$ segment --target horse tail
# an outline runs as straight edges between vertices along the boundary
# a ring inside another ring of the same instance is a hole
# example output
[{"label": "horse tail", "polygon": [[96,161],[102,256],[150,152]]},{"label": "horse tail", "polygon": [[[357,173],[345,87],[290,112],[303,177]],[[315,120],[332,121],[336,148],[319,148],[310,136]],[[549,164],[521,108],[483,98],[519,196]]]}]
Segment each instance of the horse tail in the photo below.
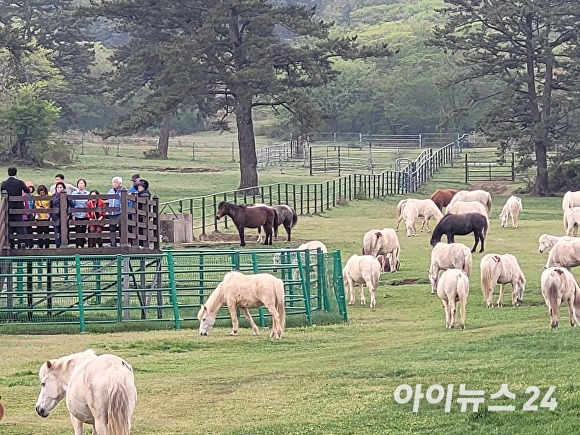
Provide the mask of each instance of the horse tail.
[{"label": "horse tail", "polygon": [[469,278],[471,276],[472,264],[472,257],[470,252],[469,255],[465,257],[464,265],[463,266],[463,270]]},{"label": "horse tail", "polygon": [[487,193],[487,195],[486,208],[488,212],[488,217],[491,213],[492,205],[492,199],[491,194]]},{"label": "horse tail", "polygon": [[[285,309],[284,285],[283,283],[277,286],[275,293],[275,308],[279,315],[281,324],[282,333],[286,326]],[[279,284],[281,283],[276,283]]]},{"label": "horse tail", "polygon": [[130,425],[129,397],[123,377],[118,369],[109,374],[109,379],[108,396],[109,398],[107,410],[107,430],[109,434],[122,435],[130,435]]},{"label": "horse tail", "polygon": [[487,302],[487,299],[492,286],[492,267],[496,267],[497,265],[492,263],[499,262],[499,257],[495,258],[497,256],[491,256],[487,257],[486,261],[482,261],[480,266],[481,272],[481,286],[483,293],[484,298],[484,302]]},{"label": "horse tail", "polygon": [[276,209],[272,208],[271,209],[274,215],[273,217],[272,224],[273,233],[274,237],[278,237],[278,228],[280,224],[279,219],[279,215]]},{"label": "horse tail", "polygon": [[[558,290],[559,286],[554,277],[554,273],[551,273],[549,279],[548,287],[547,291],[548,295],[548,299],[550,303],[550,308],[549,306],[551,312],[558,308]],[[556,269],[556,272],[562,274],[561,270]]]},{"label": "horse tail", "polygon": [[292,219],[291,228],[294,228],[297,223],[298,219],[298,216],[296,212],[293,208],[291,208],[292,212]]}]

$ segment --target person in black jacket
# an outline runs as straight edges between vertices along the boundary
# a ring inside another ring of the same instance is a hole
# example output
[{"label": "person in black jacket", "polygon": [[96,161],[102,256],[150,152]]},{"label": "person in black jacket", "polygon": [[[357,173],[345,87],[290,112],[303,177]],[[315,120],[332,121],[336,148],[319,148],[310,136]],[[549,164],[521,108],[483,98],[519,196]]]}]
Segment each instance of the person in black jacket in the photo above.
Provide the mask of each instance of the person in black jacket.
[{"label": "person in black jacket", "polygon": [[[23,193],[27,194],[31,193],[29,189],[22,180],[16,178],[17,172],[17,168],[11,167],[7,169],[9,178],[2,182],[0,189],[2,191],[6,191],[10,197],[20,197],[21,199],[16,201],[12,200],[9,201],[8,206],[9,210],[19,210],[24,209],[24,198],[22,198]],[[9,214],[9,222],[22,222],[23,218],[22,214]],[[24,235],[26,231],[25,227],[12,227],[10,231],[16,231],[17,234]],[[24,241],[19,239],[18,240],[20,247],[24,248],[26,245]],[[14,241],[10,241],[11,248],[14,248]]]},{"label": "person in black jacket", "polygon": [[[54,229],[56,241],[55,242],[57,248],[61,247],[61,237],[60,214],[60,196],[66,194],[66,186],[64,182],[57,182],[55,186],[55,193],[50,200],[50,208],[54,209],[53,213],[51,213],[51,218],[54,224]],[[67,229],[68,227],[68,219],[70,215],[69,209],[74,207],[74,203],[72,200],[67,198],[66,206],[67,208]]]}]

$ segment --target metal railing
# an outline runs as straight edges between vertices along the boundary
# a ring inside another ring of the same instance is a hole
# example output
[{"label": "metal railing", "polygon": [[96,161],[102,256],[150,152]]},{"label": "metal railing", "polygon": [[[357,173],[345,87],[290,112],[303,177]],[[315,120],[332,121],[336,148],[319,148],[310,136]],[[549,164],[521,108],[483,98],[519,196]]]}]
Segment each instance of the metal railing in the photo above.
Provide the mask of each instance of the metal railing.
[{"label": "metal railing", "polygon": [[[271,273],[284,281],[286,314],[312,323],[313,315],[317,312],[335,313],[337,319],[347,320],[340,251],[325,254],[318,250],[196,250],[178,251],[168,250],[157,254],[98,256],[80,255],[70,256],[0,257],[0,324],[23,324],[76,325],[82,333],[91,325],[133,322],[167,322],[179,330],[183,321],[194,320],[198,310],[228,271],[237,270],[247,274]],[[263,327],[269,312],[259,308],[256,312]],[[228,310],[221,310],[218,318],[229,319]],[[280,261],[273,261],[276,254]]]},{"label": "metal railing", "polygon": [[216,232],[231,226],[231,222],[226,216],[222,221],[216,218],[219,202],[224,201],[240,204],[262,203],[267,205],[286,204],[294,208],[297,214],[304,215],[317,214],[334,207],[345,200],[379,198],[388,195],[400,195],[414,192],[437,171],[456,157],[460,150],[456,143],[451,143],[437,150],[429,149],[424,150],[417,159],[398,171],[390,170],[375,174],[350,174],[320,183],[299,184],[279,183],[238,190],[220,192],[214,194],[170,201],[160,204],[160,213],[192,214],[194,234],[203,236],[212,231]]}]

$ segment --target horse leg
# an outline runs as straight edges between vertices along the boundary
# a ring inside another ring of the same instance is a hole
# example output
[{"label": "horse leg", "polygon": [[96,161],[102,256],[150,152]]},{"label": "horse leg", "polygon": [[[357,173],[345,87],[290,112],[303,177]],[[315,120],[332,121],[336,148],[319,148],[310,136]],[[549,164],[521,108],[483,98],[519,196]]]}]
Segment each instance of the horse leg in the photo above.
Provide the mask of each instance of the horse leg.
[{"label": "horse leg", "polygon": [[[95,434],[100,435],[104,434],[108,434],[107,424],[106,419],[102,419],[98,418],[95,417],[95,420],[93,428],[93,435]],[[78,433],[82,435],[82,432]]]},{"label": "horse leg", "polygon": [[429,227],[429,222],[430,216],[428,217],[424,217],[425,222],[426,224],[426,228],[427,232],[430,232],[431,231]]},{"label": "horse leg", "polygon": [[574,305],[575,296],[572,296],[568,299],[569,309],[570,323],[572,327],[576,326],[576,320],[577,322],[576,315]]},{"label": "horse leg", "polygon": [[423,232],[423,230],[426,224],[426,220],[424,216],[423,215],[423,219],[422,224],[420,228],[420,232]]},{"label": "horse leg", "polygon": [[267,222],[267,223],[264,224],[264,227],[266,235],[264,245],[272,245],[272,240],[273,228],[272,224],[271,224]]},{"label": "horse leg", "polygon": [[271,332],[269,336],[271,338],[278,338],[278,339],[282,338],[282,320],[279,313],[276,308],[275,304],[271,305],[266,305],[266,307],[270,313],[272,317],[272,328]]},{"label": "horse leg", "polygon": [[354,284],[349,278],[348,282],[349,292],[350,296],[349,305],[353,305],[355,303],[354,288]]},{"label": "horse leg", "polygon": [[450,315],[450,324],[449,328],[451,329],[455,327],[456,319],[456,313],[457,307],[455,297],[453,294],[451,298],[448,297],[448,303]]},{"label": "horse leg", "polygon": [[[500,284],[500,290],[499,297],[497,303],[498,307],[501,307],[503,304],[503,298],[504,294],[505,284]],[[513,297],[512,295],[512,299],[513,301]]]},{"label": "horse leg", "polygon": [[284,225],[287,233],[287,241],[290,242],[291,240],[291,226],[289,223],[288,225]]},{"label": "horse leg", "polygon": [[70,413],[70,418],[74,431],[75,435],[83,435],[83,422],[75,417],[74,417],[72,413]]},{"label": "horse leg", "polygon": [[517,286],[515,282],[513,280],[511,284],[512,286],[512,306],[518,306],[518,301]]},{"label": "horse leg", "polygon": [[479,235],[479,237],[481,245],[480,253],[484,252],[484,233],[483,229],[482,229]]},{"label": "horse leg", "polygon": [[235,304],[231,305],[228,305],[228,310],[229,308],[232,324],[232,330],[230,334],[230,335],[235,336],[237,335],[239,328],[239,324]]},{"label": "horse leg", "polygon": [[453,243],[454,243],[454,234],[447,234],[447,236],[448,244]]},{"label": "horse leg", "polygon": [[464,298],[463,296],[460,301],[461,305],[461,320],[460,327],[462,330],[465,329],[466,310],[467,300],[467,299],[464,294]]},{"label": "horse leg", "polygon": [[512,221],[512,228],[517,228],[517,217],[515,217],[512,213],[511,217]]},{"label": "horse leg", "polygon": [[241,226],[237,228],[239,229],[238,230],[240,239],[240,246],[245,246],[244,232],[244,228],[245,227]]},{"label": "horse leg", "polygon": [[448,302],[446,300],[442,300],[443,307],[444,307],[446,323],[445,327],[449,329],[450,319],[449,305]]},{"label": "horse leg", "polygon": [[366,298],[364,292],[364,284],[360,284],[360,301],[361,305],[366,305]]},{"label": "horse leg", "polygon": [[477,232],[474,229],[474,235],[475,243],[471,251],[473,253],[475,252],[478,244],[479,239],[478,236]]},{"label": "horse leg", "polygon": [[247,307],[242,307],[241,310],[244,315],[250,324],[251,327],[254,335],[259,335],[259,329],[253,320],[253,319]]},{"label": "horse leg", "polygon": [[258,237],[256,241],[256,243],[260,243],[262,240],[261,227],[258,227]]},{"label": "horse leg", "polygon": [[372,283],[368,286],[370,293],[371,297],[370,308],[375,308],[376,306],[376,289]]}]

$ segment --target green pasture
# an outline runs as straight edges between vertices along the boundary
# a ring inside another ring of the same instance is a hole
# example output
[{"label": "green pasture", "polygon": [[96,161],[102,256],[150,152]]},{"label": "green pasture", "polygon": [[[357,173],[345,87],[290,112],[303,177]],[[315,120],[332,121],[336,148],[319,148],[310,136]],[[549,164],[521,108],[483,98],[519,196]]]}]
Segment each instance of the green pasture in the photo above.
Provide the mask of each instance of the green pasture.
[{"label": "green pasture", "polygon": [[[427,276],[430,250],[428,233],[407,239],[400,231],[401,271],[381,276],[376,309],[356,305],[349,308],[349,323],[288,328],[282,341],[268,339],[266,330],[257,338],[244,326],[238,337],[228,337],[229,327],[219,327],[208,337],[199,337],[195,329],[71,335],[0,335],[4,345],[0,362],[0,394],[7,413],[0,425],[1,434],[72,434],[72,430],[64,402],[45,420],[37,416],[34,409],[39,387],[36,373],[43,360],[91,348],[99,352],[111,352],[126,358],[135,369],[139,397],[133,424],[135,434],[297,434],[310,433],[461,434],[465,433],[532,434],[577,433],[577,410],[580,403],[580,389],[575,380],[580,368],[576,360],[580,348],[579,331],[569,327],[567,308],[562,306],[559,330],[550,331],[548,313],[540,293],[539,278],[547,255],[537,253],[537,238],[542,233],[562,234],[560,198],[524,198],[519,229],[501,229],[497,217],[506,199],[518,185],[509,185],[502,195],[495,195],[486,253],[512,253],[517,256],[529,282],[521,307],[509,307],[509,290],[502,308],[485,309],[479,282],[479,262],[484,254],[475,253],[465,330],[445,330],[442,303],[431,294]],[[320,239],[331,249],[341,249],[343,262],[352,254],[360,252],[363,232],[375,228],[395,226],[395,205],[402,197],[390,197],[383,200],[355,201],[313,217],[300,217],[294,233],[298,239]],[[430,384],[455,385],[451,413],[444,413],[444,402],[432,405],[422,398],[418,414],[412,412],[412,403],[401,405],[394,402],[393,393],[398,384],[423,384],[423,393]],[[556,386],[557,410],[540,409],[534,412],[520,410],[530,396],[523,393],[528,386],[538,386],[541,392],[537,405],[550,386]],[[484,390],[486,401],[477,412],[461,413],[457,402],[459,383],[471,390]],[[438,187],[464,187],[460,182],[447,182],[444,170],[416,196],[426,196]],[[517,397],[515,401],[490,401],[490,395],[498,391],[504,382]],[[191,183],[183,180],[174,187],[159,174],[164,194],[174,197]],[[516,404],[516,412],[489,412],[487,405]],[[472,247],[474,237],[466,236],[458,239]],[[211,180],[203,180],[204,192],[211,191]],[[129,175],[133,170],[125,166],[123,172]],[[279,247],[298,245],[278,242]]]}]

